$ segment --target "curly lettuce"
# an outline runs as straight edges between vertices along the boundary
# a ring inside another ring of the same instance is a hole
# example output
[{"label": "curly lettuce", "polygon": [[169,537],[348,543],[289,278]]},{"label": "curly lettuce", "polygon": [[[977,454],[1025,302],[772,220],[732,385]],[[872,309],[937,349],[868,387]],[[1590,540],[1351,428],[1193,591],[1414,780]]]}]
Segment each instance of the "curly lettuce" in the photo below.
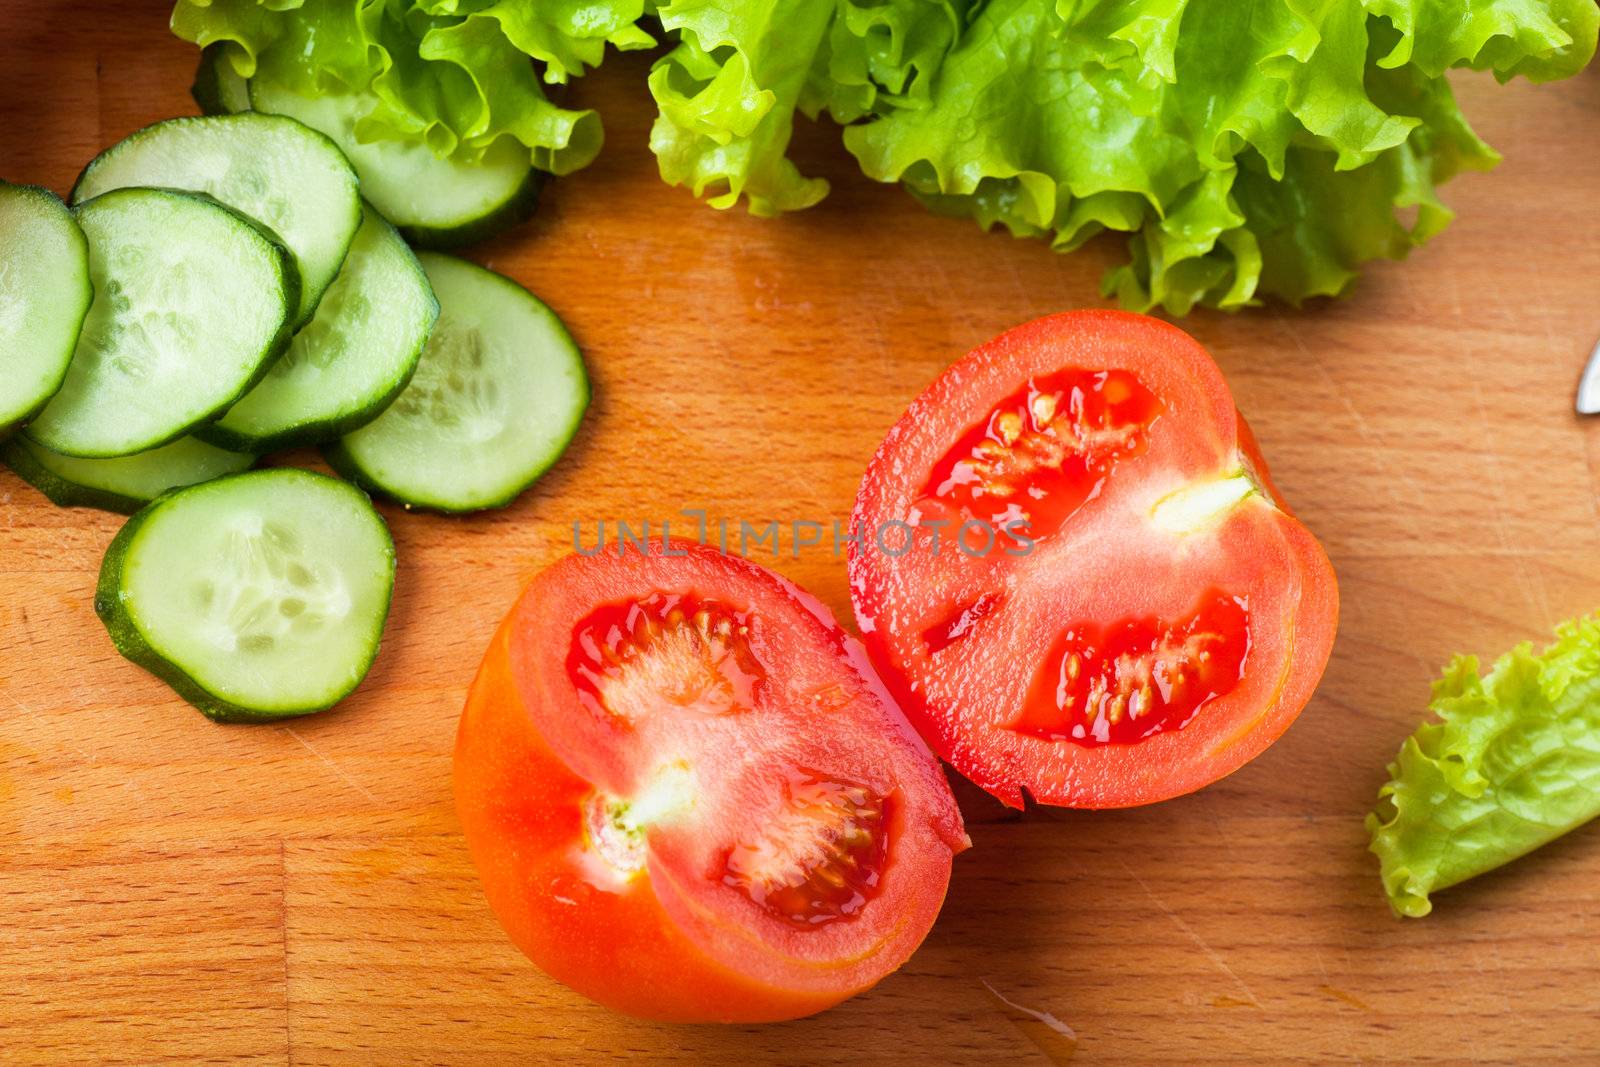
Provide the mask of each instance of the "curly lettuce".
[{"label": "curly lettuce", "polygon": [[1483,677],[1476,657],[1459,656],[1435,684],[1431,706],[1439,720],[1425,723],[1403,744],[1380,796],[1378,811],[1366,819],[1388,901],[1399,916],[1421,917],[1431,912],[1430,894],[1507,863],[1600,815],[1600,615],[1561,625],[1552,644],[1537,655],[1526,642],[1500,658]]},{"label": "curly lettuce", "polygon": [[803,174],[789,154],[797,120],[831,118],[868,177],[901,183],[932,209],[1073,250],[1105,230],[1127,234],[1129,261],[1108,273],[1103,288],[1132,309],[1240,308],[1270,297],[1292,302],[1345,292],[1367,260],[1403,257],[1450,221],[1436,188],[1461,170],[1491,168],[1499,157],[1476,136],[1458,108],[1445,74],[1459,67],[1543,81],[1575,74],[1594,55],[1600,14],[1590,0],[816,0],[178,0],[172,22],[179,35],[203,45],[224,41],[237,71],[277,79],[294,91],[370,91],[375,102],[357,134],[417,140],[439,154],[473,162],[501,137],[516,137],[543,169],[566,174],[593,159],[603,135],[593,112],[563,108],[546,94],[601,63],[606,51],[666,45],[647,78],[659,112],[649,138],[663,178],[724,209],[742,204],[759,216],[809,208],[828,194],[827,181]]},{"label": "curly lettuce", "polygon": [[871,178],[901,182],[935,209],[1051,240],[1056,249],[1072,250],[1103,229],[1131,232],[1130,263],[1111,272],[1104,286],[1130,308],[1185,313],[1196,303],[1232,309],[1271,295],[1291,302],[1343,292],[1367,259],[1404,256],[1449,220],[1434,187],[1463,168],[1486,169],[1497,161],[1464,120],[1442,74],[1458,65],[1544,79],[1574,73],[1593,55],[1598,20],[1591,0],[1431,0],[1427,4],[1388,0],[1246,0],[1221,5],[1162,0],[994,0],[979,10],[942,64],[928,107],[895,111],[845,130],[845,143]]},{"label": "curly lettuce", "polygon": [[753,214],[767,216],[814,205],[828,193],[825,180],[804,177],[786,154],[799,101],[834,14],[834,0],[792,0],[717,4],[708,0],[670,0],[658,10],[663,28],[678,33],[679,44],[654,67],[648,83],[661,111],[649,140],[664,179],[673,185],[685,184],[716,207],[729,207],[744,198]]},{"label": "curly lettuce", "polygon": [[512,137],[528,148],[533,165],[559,175],[585,167],[599,152],[604,134],[593,111],[566,109],[548,98],[543,86],[562,84],[599,63],[605,48],[632,49],[651,47],[655,40],[637,24],[644,14],[644,0],[247,0],[178,0],[171,17],[174,33],[201,46],[223,43],[229,62],[242,77],[262,77],[303,96],[331,92],[368,94],[373,104],[356,129],[362,140],[398,139],[424,144],[440,157],[475,163],[502,137]]},{"label": "curly lettuce", "polygon": [[968,0],[746,0],[740,3],[712,3],[707,0],[668,0],[658,10],[663,29],[676,34],[679,44],[656,63],[648,81],[660,112],[650,138],[664,181],[686,187],[718,209],[743,202],[754,215],[769,216],[814,205],[829,192],[826,180],[804,177],[787,155],[797,113],[815,119],[824,111],[842,125],[904,108],[926,107],[931,98],[933,78],[963,29]]}]

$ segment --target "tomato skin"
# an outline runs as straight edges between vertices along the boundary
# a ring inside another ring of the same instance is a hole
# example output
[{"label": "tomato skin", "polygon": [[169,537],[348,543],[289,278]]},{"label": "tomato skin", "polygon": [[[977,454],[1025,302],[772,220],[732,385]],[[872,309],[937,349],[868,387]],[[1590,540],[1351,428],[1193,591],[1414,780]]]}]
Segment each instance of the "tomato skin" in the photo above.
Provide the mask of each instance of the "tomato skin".
[{"label": "tomato skin", "polygon": [[[542,691],[526,677],[538,634],[528,623],[540,576],[496,631],[471,689],[459,725],[454,760],[454,786],[458,814],[488,902],[514,944],[550,976],[615,1011],[659,1021],[748,1023],[785,1020],[819,1012],[873,985],[883,974],[861,978],[856,967],[841,984],[772,982],[753,966],[748,974],[718,958],[684,928],[683,909],[696,907],[662,879],[655,865],[623,886],[599,888],[572,861],[583,837],[582,807],[596,787],[569,764],[538,728],[529,693]],[[912,923],[921,923],[918,943],[941,906],[953,853],[965,844],[958,814],[934,760],[906,725],[906,734],[945,792],[931,802],[949,824],[940,831],[960,838],[925,873],[932,885],[923,891]]]},{"label": "tomato skin", "polygon": [[[941,757],[1007,805],[1021,809],[1029,795],[1040,803],[1089,808],[1131,807],[1188,793],[1242,767],[1284,732],[1310,698],[1329,658],[1338,618],[1337,582],[1323,548],[1287,508],[1216,364],[1188,334],[1150,317],[1115,311],[1080,311],[1048,316],[1010,330],[958,360],[916,398],[890,431],[869,465],[857,496],[851,527],[868,535],[850,546],[851,599],[867,650],[906,713]],[[1022,383],[1067,369],[1132,371],[1158,395],[1163,411],[1151,425],[1151,455],[1128,458],[1064,528],[1057,542],[1024,563],[997,555],[969,565],[928,561],[926,551],[895,560],[870,547],[871,530],[915,514],[929,470]],[[1090,750],[1031,737],[1006,721],[1019,707],[1055,635],[1077,622],[1100,623],[1153,613],[1177,619],[1209,583],[1254,596],[1259,618],[1251,636],[1255,664],[1240,692],[1225,697],[1181,730]],[[1138,526],[1147,506],[1168,491],[1242,474],[1260,491],[1182,549]],[[962,607],[982,606],[968,645],[997,647],[952,655],[928,621],[960,617]],[[1073,603],[1063,618],[1048,615],[1049,596]],[[1203,544],[1204,568],[1192,560],[1194,544]],[[1040,619],[1014,620],[1029,611]]]}]

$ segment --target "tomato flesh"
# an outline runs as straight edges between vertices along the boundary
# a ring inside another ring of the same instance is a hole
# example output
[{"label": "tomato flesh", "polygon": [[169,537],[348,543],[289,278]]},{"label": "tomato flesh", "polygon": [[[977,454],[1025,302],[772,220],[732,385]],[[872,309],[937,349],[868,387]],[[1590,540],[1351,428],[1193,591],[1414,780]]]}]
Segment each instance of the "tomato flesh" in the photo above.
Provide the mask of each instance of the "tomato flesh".
[{"label": "tomato flesh", "polygon": [[1003,604],[1004,598],[997,593],[987,592],[969,602],[960,605],[950,615],[924,631],[923,637],[930,655],[940,652],[977,631],[982,621]]},{"label": "tomato flesh", "polygon": [[657,544],[647,552],[568,557],[534,579],[492,642],[463,713],[454,761],[457,808],[490,905],[514,942],[547,973],[597,1001],[630,1014],[679,1021],[766,1021],[812,1014],[874,984],[905,961],[930,929],[948,884],[951,858],[968,843],[942,770],[885,692],[861,649],[816,601],[755,564],[694,544]]},{"label": "tomato flesh", "polygon": [[724,882],[737,887],[776,916],[803,928],[855,917],[876,894],[887,858],[889,800],[863,784],[836,779],[808,770],[795,775],[784,786],[784,814],[761,832],[728,851]]},{"label": "tomato flesh", "polygon": [[[1069,369],[1036,376],[992,408],[986,418],[969,428],[934,467],[923,495],[958,511],[961,521],[978,520],[1000,531],[1022,522],[1034,541],[1051,535],[1091,497],[1119,460],[1140,454],[1145,449],[1149,427],[1163,409],[1158,399],[1137,377],[1127,372]],[[923,514],[933,511],[924,503]]]},{"label": "tomato flesh", "polygon": [[[1081,807],[1122,807],[1178,796],[1237,770],[1280,736],[1311,696],[1331,652],[1338,614],[1337,583],[1322,547],[1285,506],[1213,360],[1191,337],[1153,318],[1119,312],[1077,312],[1043,318],[1010,331],[957,362],[915,400],[873,457],[859,490],[852,523],[868,534],[850,546],[851,597],[865,644],[892,692],[934,750],[984,789],[1017,808],[1027,800]],[[1026,534],[974,552],[974,538],[941,552],[925,527],[970,518],[1006,529],[1019,522]],[[893,543],[869,535],[888,527],[915,531]]]},{"label": "tomato flesh", "polygon": [[1064,740],[1087,747],[1105,744],[1133,744],[1160,732],[1184,729],[1209,702],[1232,691],[1242,678],[1249,652],[1249,612],[1245,599],[1212,590],[1186,618],[1171,624],[1152,616],[1125,619],[1107,627],[1083,623],[1061,632],[1029,690],[1027,700],[1012,728],[1052,741]]}]

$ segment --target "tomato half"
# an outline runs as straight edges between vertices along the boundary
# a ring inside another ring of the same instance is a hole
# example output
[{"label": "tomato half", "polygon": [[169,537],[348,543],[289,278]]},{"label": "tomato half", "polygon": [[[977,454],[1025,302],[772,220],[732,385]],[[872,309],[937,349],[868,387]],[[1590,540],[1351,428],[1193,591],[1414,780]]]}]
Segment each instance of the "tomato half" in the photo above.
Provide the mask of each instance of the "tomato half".
[{"label": "tomato half", "polygon": [[1149,316],[1088,310],[1047,317],[1015,328],[955,363],[912,403],[874,456],[858,493],[850,560],[853,605],[868,650],[913,722],[939,753],[965,775],[1008,804],[1021,808],[1025,793],[1044,803],[1096,808],[1138,805],[1190,792],[1238,769],[1281,735],[1308,700],[1329,659],[1339,604],[1334,573],[1322,547],[1283,503],[1217,366],[1197,341]]},{"label": "tomato half", "polygon": [[810,1014],[869,987],[903,963],[923,940],[943,902],[953,855],[968,843],[941,766],[887,696],[861,649],[818,602],[760,566],[700,545],[671,542],[559,561],[533,580],[493,639],[461,718],[454,763],[457,806],[489,903],[514,942],[547,973],[600,1003],[631,1014],[672,1021],[769,1021]]}]

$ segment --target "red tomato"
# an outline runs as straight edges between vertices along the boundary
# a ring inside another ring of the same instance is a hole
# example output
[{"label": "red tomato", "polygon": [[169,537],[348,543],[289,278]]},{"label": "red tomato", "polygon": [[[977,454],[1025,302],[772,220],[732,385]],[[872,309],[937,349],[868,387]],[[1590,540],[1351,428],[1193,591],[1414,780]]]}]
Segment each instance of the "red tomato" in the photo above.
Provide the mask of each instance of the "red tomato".
[{"label": "red tomato", "polygon": [[547,973],[605,1005],[638,1016],[677,1021],[769,1021],[815,1013],[871,986],[905,961],[923,940],[943,902],[953,855],[969,843],[940,766],[881,688],[860,647],[817,601],[755,564],[697,545],[673,542],[667,548],[564,558],[534,579],[494,637],[461,718],[453,770],[458,811],[490,905],[515,943]]},{"label": "red tomato", "polygon": [[1004,802],[1021,808],[1025,793],[1044,803],[1097,808],[1143,804],[1193,791],[1239,768],[1278,738],[1305,705],[1325,668],[1336,629],[1338,602],[1335,575],[1319,543],[1283,504],[1215,362],[1190,336],[1156,319],[1121,312],[1087,311],[1046,317],[1010,331],[957,362],[915,400],[878,450],[859,490],[853,522],[864,538],[850,549],[851,596],[867,648],[914,724],[947,761]]}]

